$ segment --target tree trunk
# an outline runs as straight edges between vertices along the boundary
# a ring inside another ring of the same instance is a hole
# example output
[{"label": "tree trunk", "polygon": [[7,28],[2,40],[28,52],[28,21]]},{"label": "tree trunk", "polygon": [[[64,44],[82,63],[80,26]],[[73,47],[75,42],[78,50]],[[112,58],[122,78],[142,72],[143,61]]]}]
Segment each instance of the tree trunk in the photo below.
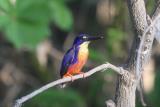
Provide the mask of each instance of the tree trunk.
[{"label": "tree trunk", "polygon": [[118,77],[118,82],[119,82],[117,86],[117,89],[115,102],[117,106],[115,107],[135,107],[135,96],[136,86],[134,82],[131,83],[130,81],[130,83],[126,82],[125,81],[122,77]]},{"label": "tree trunk", "polygon": [[[142,77],[140,72],[138,76],[136,73],[137,50],[139,49],[139,47],[142,36],[144,32],[149,25],[148,18],[147,20],[148,15],[146,13],[145,5],[144,0],[127,0],[127,3],[131,19],[132,20],[134,29],[136,34],[135,39],[132,45],[131,52],[125,67],[123,67],[129,71],[130,72],[125,75],[118,75],[116,90],[115,99],[115,103],[116,107],[135,107],[135,101],[136,97],[135,92],[136,94],[136,88],[140,80],[136,78]],[[154,33],[150,31],[149,29],[150,33],[147,33],[144,39],[144,41],[150,41],[148,42],[144,42],[142,50],[145,51],[145,49],[151,51],[153,43],[154,37]],[[148,61],[150,54],[150,52],[145,55],[142,55],[140,56],[141,60],[139,70],[141,73],[143,70],[143,65]]]}]

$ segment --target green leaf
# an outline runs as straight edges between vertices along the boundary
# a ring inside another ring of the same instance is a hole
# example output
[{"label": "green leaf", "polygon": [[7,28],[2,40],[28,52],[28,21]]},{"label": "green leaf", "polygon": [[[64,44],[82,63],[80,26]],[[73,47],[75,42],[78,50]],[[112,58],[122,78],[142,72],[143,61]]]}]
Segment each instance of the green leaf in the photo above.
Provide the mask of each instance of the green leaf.
[{"label": "green leaf", "polygon": [[4,14],[1,14],[0,17],[0,28],[4,28],[8,25],[10,20],[8,16]]},{"label": "green leaf", "polygon": [[0,12],[8,12],[10,10],[11,6],[11,4],[9,0],[0,0]]},{"label": "green leaf", "polygon": [[0,14],[0,25],[1,31],[3,27],[3,30],[4,32],[9,41],[10,41],[18,48],[26,47],[32,49],[34,49],[37,45],[40,42],[46,38],[50,33],[48,25],[49,25],[49,16],[50,8],[49,8],[47,0],[17,0],[15,5],[14,6],[10,5],[10,7],[5,6],[5,8],[10,8],[10,11],[2,14]]},{"label": "green leaf", "polygon": [[19,21],[20,20],[26,21],[32,23],[34,22],[35,24],[35,22],[40,23],[47,23],[49,22],[50,12],[49,14],[50,10],[48,4],[46,0],[26,0],[28,1],[22,0],[18,0],[17,2],[16,9]]},{"label": "green leaf", "polygon": [[50,5],[52,12],[51,16],[52,14],[52,19],[55,24],[59,27],[64,30],[71,30],[71,29],[73,25],[73,18],[72,14],[70,10],[65,4],[64,2],[60,1],[56,1],[52,0],[51,4],[50,2]]},{"label": "green leaf", "polygon": [[8,16],[12,13],[10,12],[14,9],[12,9],[13,7],[10,2],[9,0],[0,0],[0,28],[3,28],[8,25],[10,18],[9,17],[11,16]]},{"label": "green leaf", "polygon": [[6,31],[8,39],[14,43],[17,48],[26,47],[32,49],[34,49],[40,41],[44,40],[49,34],[49,30],[47,25],[44,24],[40,25],[41,24],[35,25],[35,24],[33,25],[25,23],[19,22],[13,22],[7,27]]},{"label": "green leaf", "polygon": [[6,35],[11,42],[12,42],[17,46],[21,45],[20,44],[20,41],[17,35],[18,35],[18,31],[17,33],[18,29],[18,24],[15,22],[9,22],[11,23],[7,26],[9,27],[6,27]]},{"label": "green leaf", "polygon": [[26,47],[29,48],[34,49],[37,45],[40,42],[50,35],[49,27],[49,23],[52,21],[59,27],[64,30],[69,30],[72,28],[73,22],[73,18],[71,12],[67,6],[64,0],[16,0],[16,4],[12,4],[9,0],[0,0],[0,28],[4,33],[8,39],[9,40],[18,48]]}]

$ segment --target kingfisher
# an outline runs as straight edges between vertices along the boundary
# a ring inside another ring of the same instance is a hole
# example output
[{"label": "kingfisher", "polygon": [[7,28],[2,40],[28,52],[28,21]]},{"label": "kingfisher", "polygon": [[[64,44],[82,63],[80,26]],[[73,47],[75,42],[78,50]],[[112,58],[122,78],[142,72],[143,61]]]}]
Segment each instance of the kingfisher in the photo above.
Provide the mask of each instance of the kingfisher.
[{"label": "kingfisher", "polygon": [[61,65],[60,74],[61,78],[67,77],[71,77],[72,80],[72,76],[78,74],[85,74],[81,71],[83,67],[87,61],[89,52],[88,47],[88,46],[90,42],[96,40],[104,38],[101,36],[90,36],[86,34],[81,34],[75,38],[72,46],[65,54],[62,61]]}]

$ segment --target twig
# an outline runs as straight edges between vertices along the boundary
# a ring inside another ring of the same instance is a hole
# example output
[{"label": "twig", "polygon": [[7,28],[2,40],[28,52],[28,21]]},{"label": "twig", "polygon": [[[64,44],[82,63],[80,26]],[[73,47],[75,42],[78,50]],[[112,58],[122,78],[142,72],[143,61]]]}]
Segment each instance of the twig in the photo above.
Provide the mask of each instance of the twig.
[{"label": "twig", "polygon": [[143,88],[144,90],[143,81],[143,75],[141,79],[140,77],[140,81],[138,87],[137,85],[137,90],[139,93],[141,103],[143,107],[146,107],[147,105],[145,101],[144,101]]},{"label": "twig", "polygon": [[116,66],[109,63],[105,63],[107,64],[103,64],[97,67],[96,67],[93,69],[83,74],[76,75],[72,77],[72,79],[70,77],[68,77],[60,79],[57,80],[47,84],[38,89],[27,95],[22,97],[23,98],[21,98],[17,100],[16,99],[16,104],[12,107],[21,107],[22,104],[28,100],[39,94],[44,91],[54,86],[67,82],[74,80],[80,79],[81,78],[88,77],[95,73],[99,71],[110,69],[114,70],[116,72],[121,75],[122,75],[126,72],[128,72],[121,67],[116,67]]}]

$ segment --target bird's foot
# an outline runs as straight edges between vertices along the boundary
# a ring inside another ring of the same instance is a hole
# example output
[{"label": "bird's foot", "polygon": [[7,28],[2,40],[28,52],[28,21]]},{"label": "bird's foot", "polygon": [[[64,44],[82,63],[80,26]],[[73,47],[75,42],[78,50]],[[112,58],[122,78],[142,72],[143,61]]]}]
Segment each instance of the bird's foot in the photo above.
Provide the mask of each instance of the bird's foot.
[{"label": "bird's foot", "polygon": [[74,76],[70,74],[66,74],[62,77],[70,77],[72,82],[74,81],[73,77]]},{"label": "bird's foot", "polygon": [[83,76],[84,79],[85,77],[85,73],[83,72],[79,72],[76,74],[82,74]]}]

